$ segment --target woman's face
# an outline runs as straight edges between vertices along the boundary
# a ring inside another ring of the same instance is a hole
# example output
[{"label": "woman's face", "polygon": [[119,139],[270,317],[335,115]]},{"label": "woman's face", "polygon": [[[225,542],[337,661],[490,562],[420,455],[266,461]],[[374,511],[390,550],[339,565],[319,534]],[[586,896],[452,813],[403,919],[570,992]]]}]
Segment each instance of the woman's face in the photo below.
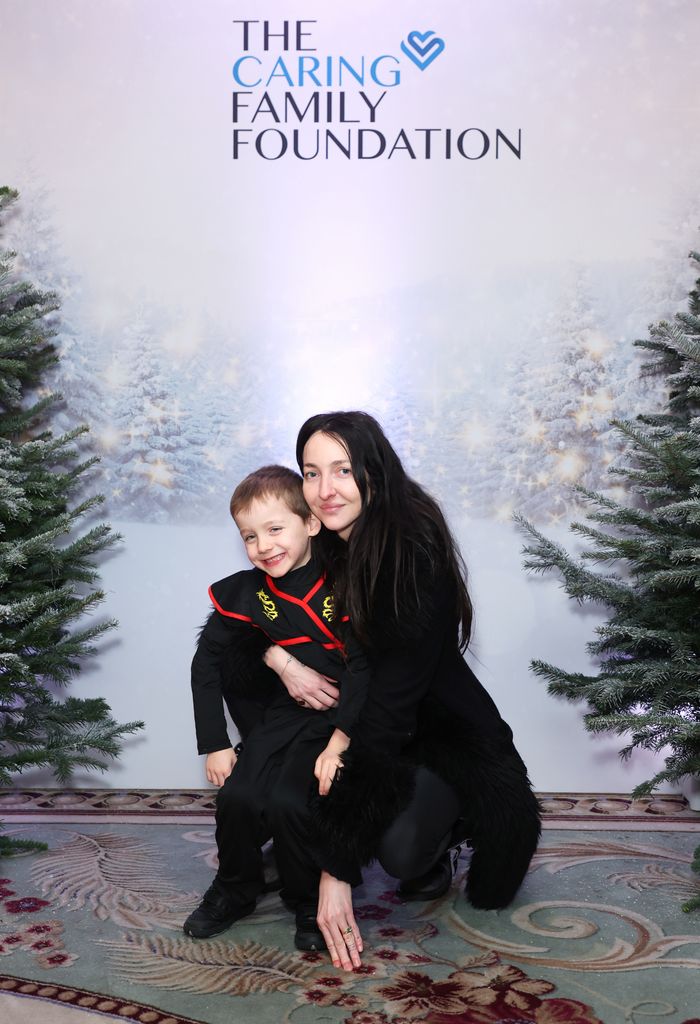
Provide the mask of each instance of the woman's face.
[{"label": "woman's face", "polygon": [[303,458],[304,496],[311,510],[327,529],[337,532],[343,540],[347,540],[362,510],[362,501],[359,489],[355,481],[347,451],[337,439],[322,432],[316,432],[309,439],[304,448]]}]

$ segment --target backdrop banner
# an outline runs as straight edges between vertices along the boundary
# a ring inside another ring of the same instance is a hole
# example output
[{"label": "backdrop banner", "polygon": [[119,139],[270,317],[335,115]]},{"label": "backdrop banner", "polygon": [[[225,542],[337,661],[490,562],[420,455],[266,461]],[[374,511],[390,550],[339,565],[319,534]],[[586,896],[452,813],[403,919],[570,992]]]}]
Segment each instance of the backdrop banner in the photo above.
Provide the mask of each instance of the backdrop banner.
[{"label": "backdrop banner", "polygon": [[641,359],[631,344],[652,322],[684,308],[692,278],[686,253],[700,246],[700,149],[697,140],[700,8],[694,0],[481,0],[383,5],[368,2],[175,0],[0,0],[0,65],[5,87],[0,119],[1,179],[21,192],[6,235],[24,272],[62,298],[61,364],[51,384],[66,397],[55,430],[86,421],[101,461],[90,484],[107,497],[107,516],[125,538],[101,569],[119,631],[75,683],[76,694],[104,694],[119,719],[145,718],[148,726],[106,778],[109,785],[198,786],[205,782],[194,744],[188,676],[197,628],[208,611],[207,584],[247,564],[228,511],[228,496],[242,476],[264,462],[292,463],[296,430],[309,414],[334,408],[363,408],[379,418],[408,468],[443,504],[465,555],[478,616],[472,663],[509,720],[538,789],[629,790],[651,770],[643,754],[619,765],[616,739],[588,736],[579,710],[549,697],[527,667],[532,657],[586,671],[586,644],[598,620],[594,611],[575,609],[553,581],[525,577],[512,515],[519,510],[557,540],[580,513],[572,484],[624,494],[609,470],[622,450],[609,421],[656,408],[662,396],[639,373]]}]

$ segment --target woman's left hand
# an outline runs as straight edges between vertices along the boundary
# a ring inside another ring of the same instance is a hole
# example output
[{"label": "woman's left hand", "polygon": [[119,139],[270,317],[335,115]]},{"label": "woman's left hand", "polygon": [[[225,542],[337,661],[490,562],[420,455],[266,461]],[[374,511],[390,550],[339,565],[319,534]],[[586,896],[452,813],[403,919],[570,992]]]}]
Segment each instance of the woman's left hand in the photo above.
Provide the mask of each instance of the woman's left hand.
[{"label": "woman's left hand", "polygon": [[361,966],[360,954],[363,950],[362,937],[353,915],[351,886],[324,871],[321,875],[318,906],[317,921],[325,939],[334,966],[350,971]]},{"label": "woman's left hand", "polygon": [[335,681],[298,661],[281,647],[273,643],[265,652],[263,659],[266,665],[276,673],[292,698],[300,705],[311,709],[324,711],[337,706],[340,692]]}]

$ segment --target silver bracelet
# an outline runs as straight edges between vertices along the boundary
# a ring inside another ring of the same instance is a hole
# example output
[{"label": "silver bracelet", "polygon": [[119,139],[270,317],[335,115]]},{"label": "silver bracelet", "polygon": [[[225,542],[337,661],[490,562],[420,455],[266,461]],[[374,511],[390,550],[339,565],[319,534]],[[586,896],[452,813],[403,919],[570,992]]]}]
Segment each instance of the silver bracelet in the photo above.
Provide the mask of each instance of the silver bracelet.
[{"label": "silver bracelet", "polygon": [[292,654],[287,654],[287,660],[284,666],[280,672],[280,678],[282,678],[285,670],[287,669],[289,665],[294,659]]}]

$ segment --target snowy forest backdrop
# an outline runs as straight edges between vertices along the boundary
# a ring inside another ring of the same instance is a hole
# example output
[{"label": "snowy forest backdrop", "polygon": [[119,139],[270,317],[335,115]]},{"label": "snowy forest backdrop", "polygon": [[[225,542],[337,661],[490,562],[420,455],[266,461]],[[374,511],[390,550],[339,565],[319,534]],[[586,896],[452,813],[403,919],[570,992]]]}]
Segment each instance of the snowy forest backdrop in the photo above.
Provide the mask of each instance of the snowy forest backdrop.
[{"label": "snowy forest backdrop", "polygon": [[[92,447],[102,458],[99,486],[106,494],[108,515],[148,523],[219,523],[235,483],[263,461],[293,464],[293,441],[305,408],[359,407],[377,414],[412,474],[436,494],[452,518],[509,520],[516,509],[542,524],[560,523],[578,510],[571,484],[618,492],[607,472],[618,450],[610,420],[630,417],[653,404],[655,382],[640,376],[641,357],[632,344],[654,322],[685,307],[692,277],[686,253],[700,244],[700,198],[691,197],[664,227],[668,237],[653,260],[635,263],[575,262],[519,273],[506,292],[500,280],[437,281],[364,300],[361,314],[346,306],[318,311],[317,318],[277,323],[263,332],[242,332],[215,317],[162,307],[143,299],[107,325],[84,312],[85,284],[61,250],[47,189],[29,182],[8,236],[21,269],[43,288],[57,291],[63,302],[58,346],[62,359],[50,384],[66,398],[57,429],[90,423]],[[320,363],[333,363],[341,385],[332,389],[332,399],[309,397]],[[285,389],[269,397],[269,366],[280,364]]]},{"label": "snowy forest backdrop", "polygon": [[697,144],[687,130],[699,106],[692,84],[700,53],[700,8],[691,0],[650,5],[629,0],[441,2],[429,17],[446,44],[444,54],[390,98],[397,127],[431,123],[522,129],[521,161],[346,163],[231,161],[230,66],[237,52],[231,17],[317,18],[318,48],[337,54],[393,52],[408,30],[426,28],[424,8],[412,0],[378,16],[369,0],[332,6],[307,0],[303,12],[277,0],[233,13],[224,0],[120,0],[11,3],[0,0],[0,62],[15,89],[0,111],[2,180],[22,193],[6,242],[18,251],[18,268],[61,297],[60,364],[51,383],[66,399],[55,429],[87,421],[101,463],[92,480],[125,543],[102,566],[109,608],[122,627],[76,683],[77,692],[105,695],[119,719],[146,718],[146,735],[133,740],[106,785],[202,786],[192,728],[187,668],[211,581],[246,565],[226,509],[235,482],[264,461],[292,464],[295,433],[306,416],[328,408],[363,408],[378,416],[410,470],[443,503],[466,557],[478,615],[473,664],[514,729],[537,788],[544,790],[628,790],[649,772],[640,759],[621,767],[615,740],[585,735],[578,710],[548,697],[526,667],[533,656],[585,670],[585,645],[597,618],[568,604],[554,581],[530,580],[522,572],[512,513],[518,509],[559,538],[577,512],[570,484],[615,488],[607,469],[619,452],[609,422],[647,408],[655,399],[631,342],[652,322],[684,307],[692,279],[685,255],[700,246]]}]

